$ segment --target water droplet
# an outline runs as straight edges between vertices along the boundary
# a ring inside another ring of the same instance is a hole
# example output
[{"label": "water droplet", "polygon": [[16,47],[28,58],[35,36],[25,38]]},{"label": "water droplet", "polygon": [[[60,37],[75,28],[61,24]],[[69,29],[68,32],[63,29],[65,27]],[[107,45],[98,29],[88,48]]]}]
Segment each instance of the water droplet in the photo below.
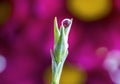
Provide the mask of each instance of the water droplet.
[{"label": "water droplet", "polygon": [[69,19],[65,19],[62,21],[62,25],[66,28],[70,26],[71,22],[71,20]]}]

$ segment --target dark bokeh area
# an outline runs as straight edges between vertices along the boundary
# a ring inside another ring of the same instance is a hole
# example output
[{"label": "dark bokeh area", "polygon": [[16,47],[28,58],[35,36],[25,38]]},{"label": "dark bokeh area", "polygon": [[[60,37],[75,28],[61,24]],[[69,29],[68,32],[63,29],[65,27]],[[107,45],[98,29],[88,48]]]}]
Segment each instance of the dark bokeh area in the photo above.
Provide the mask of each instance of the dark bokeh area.
[{"label": "dark bokeh area", "polygon": [[61,79],[60,84],[120,84],[120,0],[0,0],[0,84],[50,84],[51,76],[51,65],[50,48],[53,48],[53,21],[55,16],[57,17],[59,25],[64,18],[73,18],[73,22],[69,37],[69,54],[64,67],[63,72]]}]

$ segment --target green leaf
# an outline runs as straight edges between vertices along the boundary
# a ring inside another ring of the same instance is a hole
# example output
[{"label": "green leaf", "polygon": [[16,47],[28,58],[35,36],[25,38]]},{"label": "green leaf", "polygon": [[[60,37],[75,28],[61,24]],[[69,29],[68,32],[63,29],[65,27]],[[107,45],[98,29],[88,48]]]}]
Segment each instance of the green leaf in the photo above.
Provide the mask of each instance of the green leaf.
[{"label": "green leaf", "polygon": [[65,48],[66,43],[65,45],[66,41],[65,43],[65,37],[64,28],[62,28],[64,27],[60,28],[60,36],[55,48],[54,52],[56,63],[57,61],[57,65],[60,61],[61,63],[62,57],[63,55],[64,57],[64,53],[66,52],[66,46]]},{"label": "green leaf", "polygon": [[57,18],[55,16],[54,21],[54,44],[56,44],[59,38],[60,34],[58,27]]}]

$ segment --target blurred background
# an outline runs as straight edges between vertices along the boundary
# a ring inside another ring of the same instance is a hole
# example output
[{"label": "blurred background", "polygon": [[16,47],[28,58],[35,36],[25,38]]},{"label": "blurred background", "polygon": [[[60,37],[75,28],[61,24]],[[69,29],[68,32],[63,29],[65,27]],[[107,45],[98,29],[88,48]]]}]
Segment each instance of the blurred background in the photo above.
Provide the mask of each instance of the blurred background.
[{"label": "blurred background", "polygon": [[53,48],[53,22],[55,15],[58,19],[59,27],[61,22],[64,18],[73,18],[73,22],[69,37],[69,54],[64,67],[63,72],[61,79],[60,84],[120,84],[120,0],[0,0],[0,84],[50,84],[51,78],[51,65],[50,48]]}]

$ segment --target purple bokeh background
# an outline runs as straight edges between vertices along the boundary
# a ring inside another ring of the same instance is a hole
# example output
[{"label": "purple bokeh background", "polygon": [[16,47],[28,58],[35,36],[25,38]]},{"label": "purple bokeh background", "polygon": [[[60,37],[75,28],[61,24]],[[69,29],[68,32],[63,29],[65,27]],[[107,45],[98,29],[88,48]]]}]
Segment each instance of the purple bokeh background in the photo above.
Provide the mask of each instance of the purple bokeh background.
[{"label": "purple bokeh background", "polygon": [[[79,67],[85,70],[87,77],[85,84],[114,84],[111,79],[108,72],[103,66],[104,61],[107,57],[107,53],[111,51],[112,50],[120,50],[120,1],[118,0],[113,0],[112,7],[113,5],[112,10],[109,16],[101,20],[96,21],[92,22],[85,22],[80,20],[76,18],[71,14],[69,12],[66,7],[66,0],[1,0],[0,4],[7,3],[10,5],[10,13],[7,15],[9,16],[5,21],[0,24],[0,54],[4,56],[6,58],[7,64],[5,70],[1,73],[0,74],[0,84],[44,84],[43,78],[44,72],[47,67],[51,65],[50,50],[50,48],[53,48],[53,20],[56,15],[58,18],[59,26],[62,19],[67,18],[73,18],[73,23],[69,38],[69,54],[67,60],[65,61],[71,64],[71,65]],[[104,54],[98,54],[101,56],[97,56],[96,51],[98,49],[102,47],[104,47],[108,50],[102,53]],[[0,11],[1,14],[4,11]]]}]

